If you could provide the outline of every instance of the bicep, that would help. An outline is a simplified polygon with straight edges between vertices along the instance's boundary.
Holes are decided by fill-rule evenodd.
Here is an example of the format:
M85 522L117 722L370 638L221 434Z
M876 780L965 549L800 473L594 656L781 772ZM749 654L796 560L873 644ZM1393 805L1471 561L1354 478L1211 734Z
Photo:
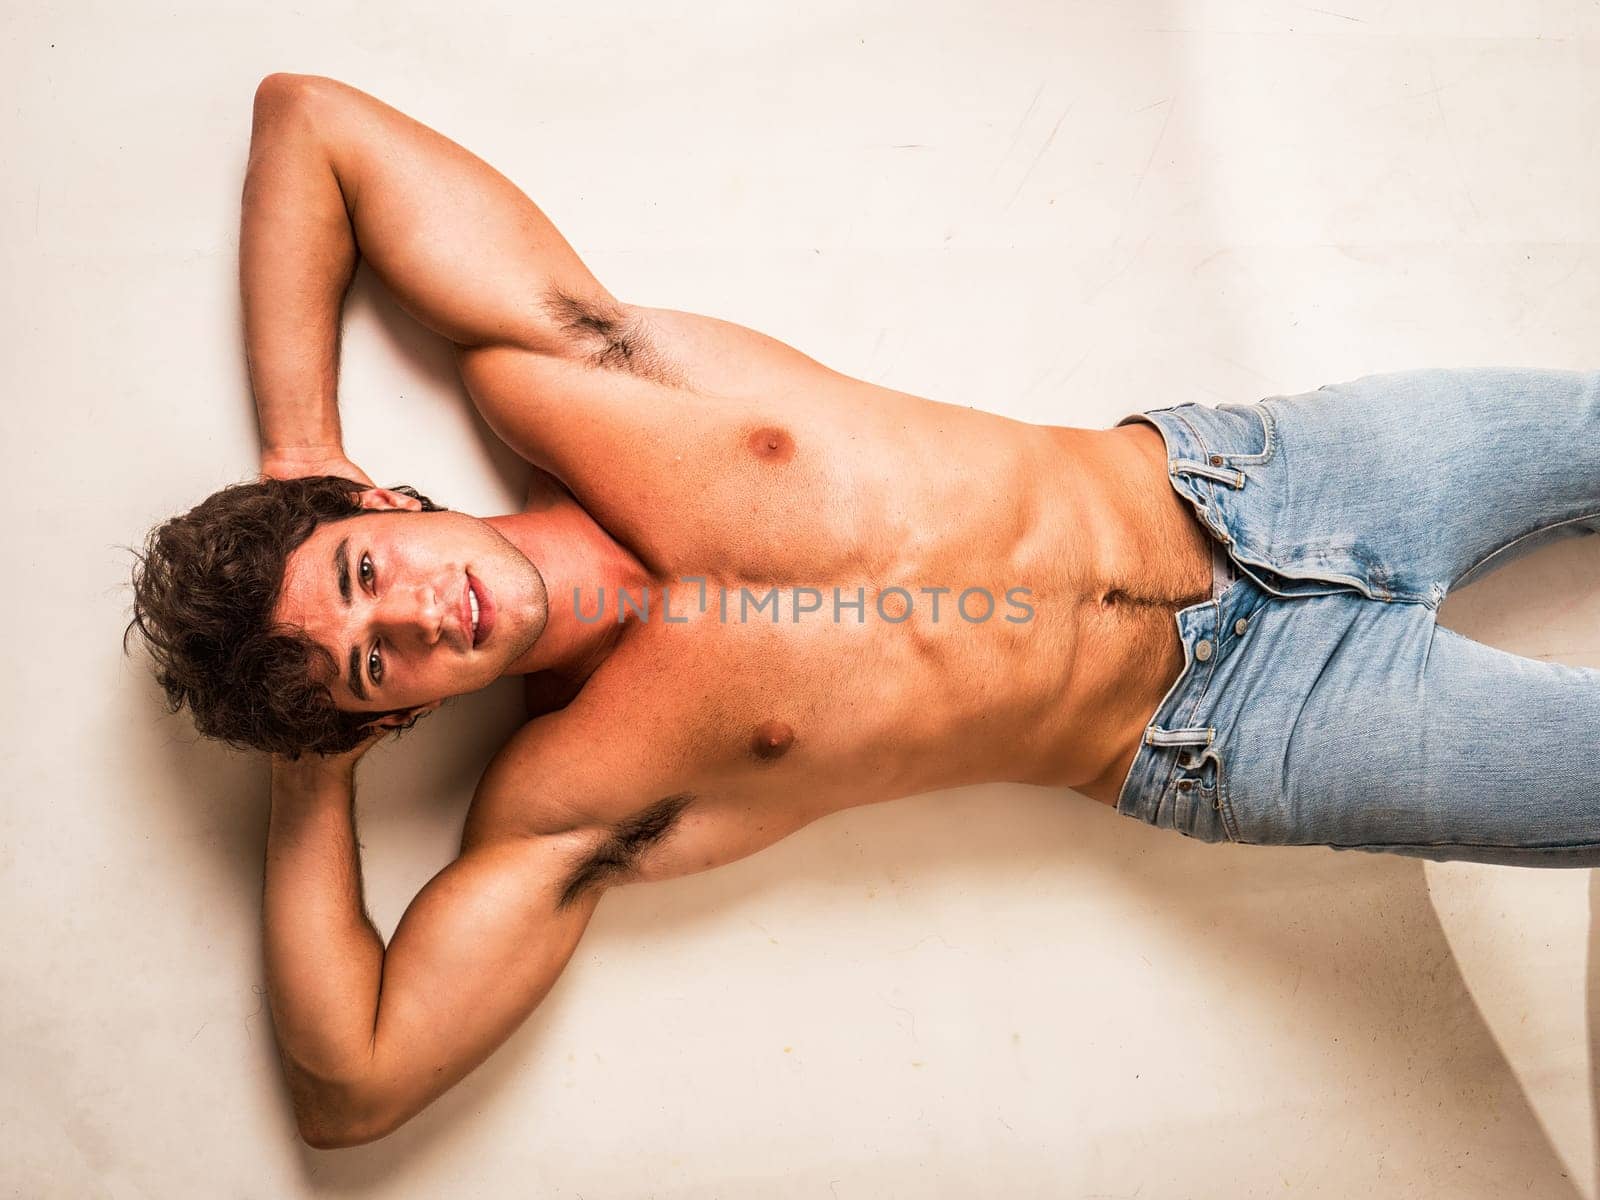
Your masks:
M447 137L356 88L320 77L299 77L298 88L339 183L360 252L413 316L457 343L468 346L504 344L541 352L561 349L566 301L601 309L616 304L540 208L504 175Z
M402 1123L466 1075L515 1030L548 993L579 942L603 889L592 889L563 905L563 894L584 851L576 836L511 837L472 846L431 880L408 907L386 950L368 1074L352 1104L357 1124L375 1135Z

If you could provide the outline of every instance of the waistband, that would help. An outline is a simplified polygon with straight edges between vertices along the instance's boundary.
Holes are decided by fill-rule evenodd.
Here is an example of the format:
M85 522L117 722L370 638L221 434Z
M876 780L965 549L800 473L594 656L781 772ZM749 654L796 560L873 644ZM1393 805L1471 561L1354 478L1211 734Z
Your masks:
M1161 432L1168 452L1169 483L1194 508L1197 519L1212 537L1212 598L1179 610L1174 616L1184 653L1184 665L1144 729L1142 744L1119 793L1117 811L1154 824L1166 791L1181 779L1191 778L1190 786L1209 787L1221 760L1215 728L1204 719L1211 706L1203 704L1218 668L1229 659L1248 628L1250 618L1269 596L1239 569L1230 553L1231 536L1215 519L1207 502L1210 485L1239 486L1241 473L1229 464L1234 455L1217 454L1210 446L1240 446L1240 420L1259 421L1239 407L1188 404L1130 414L1118 422L1119 426L1142 420Z
M1219 487L1235 493L1246 485L1245 468L1268 461L1275 452L1272 425L1259 406L1230 403L1213 406L1188 402L1129 414L1117 423L1118 427L1139 421L1153 425L1162 436L1167 450L1169 480L1176 491L1188 501L1207 530L1226 547L1234 540L1215 512L1212 495Z

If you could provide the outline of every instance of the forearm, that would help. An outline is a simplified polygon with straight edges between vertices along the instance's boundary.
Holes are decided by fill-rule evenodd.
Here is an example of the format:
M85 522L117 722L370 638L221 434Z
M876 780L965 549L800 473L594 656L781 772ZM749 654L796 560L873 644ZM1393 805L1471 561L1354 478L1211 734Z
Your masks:
M302 1129L347 1118L362 1106L357 1091L370 1064L385 948L365 913L353 816L353 773L318 771L298 764L274 765L263 900L264 945L269 995L279 1047Z
M262 82L256 94L251 145L241 207L240 278L247 360L265 457L329 451L342 445L337 405L337 380L340 309L357 261L357 249L340 185L313 124L312 84L294 76L273 75Z

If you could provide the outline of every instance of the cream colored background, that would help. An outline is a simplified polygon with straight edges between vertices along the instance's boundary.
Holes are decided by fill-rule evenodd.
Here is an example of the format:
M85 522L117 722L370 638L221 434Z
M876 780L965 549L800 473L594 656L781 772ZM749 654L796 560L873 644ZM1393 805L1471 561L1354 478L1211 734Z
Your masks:
M619 296L743 321L864 379L1031 419L1092 426L1176 400L1243 401L1393 367L1492 364L1594 367L1600 260L1600 6L1575 0L1344 0L1335 10L1242 0L1187 3L420 4L11 3L1 12L0 415L6 483L0 941L0 1185L15 1196L1014 1197L1595 1196L1596 887L1588 872L1515 870L1330 852L1205 846L1147 828L1070 793L994 786L839 813L756 857L705 875L610 893L552 996L484 1069L390 1139L355 1151L311 1152L296 1141L263 1003L257 929L266 779L260 763L198 742L184 719L164 717L141 662L119 657L128 554L152 523L253 472L255 447L235 296L237 209L254 83L274 68L336 75L380 96L472 147L524 186ZM349 304L344 381L348 449L372 473L481 514L512 504L514 461L470 415L443 352L363 277ZM364 767L361 811L371 912L387 934L417 887L448 859L478 767L518 720L517 688L508 683L454 704ZM1545 550L1446 602L1446 624L1514 651L1600 667L1600 538Z

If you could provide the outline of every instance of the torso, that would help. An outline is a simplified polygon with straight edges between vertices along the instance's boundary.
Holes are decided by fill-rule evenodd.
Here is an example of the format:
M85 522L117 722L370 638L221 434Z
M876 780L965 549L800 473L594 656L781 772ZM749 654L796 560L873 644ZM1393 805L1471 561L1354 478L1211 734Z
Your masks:
M1160 433L1142 422L1105 431L1032 425L907 395L836 374L781 344L724 322L647 309L651 364L632 372L586 370L512 351L485 351L463 360L463 377L486 416L506 441L563 480L586 510L640 561L654 582L649 620L633 620L569 705L533 721L495 762L468 827L553 835L591 830L605 883L669 877L740 858L829 811L984 780L1067 787L1113 805L1148 719L1183 666L1173 613L1210 595L1209 537L1169 483ZM967 620L955 606L962 590L979 588L995 602L988 620ZM740 588L758 597L777 587L782 611L740 616ZM584 387L584 421L560 420L558 395ZM820 591L823 609L795 618L794 587ZM706 578L707 611L699 608L683 577ZM895 585L911 593L910 614L897 622L904 599L881 591ZM663 586L673 590L671 624L658 604ZM987 605L976 591L964 611L975 618ZM834 588L865 611L833 606ZM934 621L929 588L946 587Z

